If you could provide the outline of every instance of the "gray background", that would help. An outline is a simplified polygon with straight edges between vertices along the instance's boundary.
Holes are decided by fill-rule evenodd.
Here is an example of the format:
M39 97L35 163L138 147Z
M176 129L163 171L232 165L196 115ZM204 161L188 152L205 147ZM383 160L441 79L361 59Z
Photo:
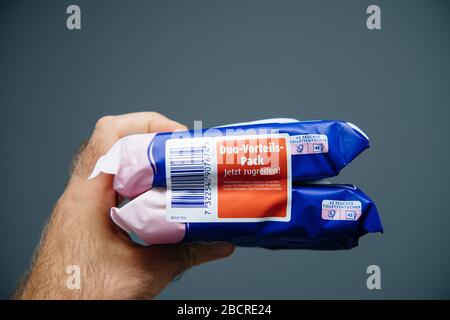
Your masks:
M359 248L338 252L286 251L275 252L259 249L238 249L231 258L194 268L167 288L159 298L450 298L449 174L448 159L450 81L450 1L298 1L225 1L86 1L76 0L82 11L82 31L68 31L65 26L67 1L11 1L0 2L0 109L1 168L0 297L6 299L27 267L45 221L67 180L69 163L80 142L89 136L97 118L103 115L146 110L156 110L191 126L194 120L203 120L206 126L271 117L297 117L303 119L343 119L359 124L371 138L372 147L352 163L335 181L355 183L376 200L386 232L362 237ZM382 31L370 31L365 27L366 9L369 4L379 4L382 11ZM370 292L366 287L366 266L378 264L382 271L382 290Z

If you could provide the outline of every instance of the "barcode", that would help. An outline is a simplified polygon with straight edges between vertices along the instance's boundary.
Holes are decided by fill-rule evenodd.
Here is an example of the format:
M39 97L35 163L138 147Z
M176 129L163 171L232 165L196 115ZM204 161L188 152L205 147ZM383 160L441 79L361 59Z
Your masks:
M205 199L205 170L204 155L205 147L201 145L199 146L177 147L173 146L169 151L170 159L169 163L170 165L171 208L206 208Z

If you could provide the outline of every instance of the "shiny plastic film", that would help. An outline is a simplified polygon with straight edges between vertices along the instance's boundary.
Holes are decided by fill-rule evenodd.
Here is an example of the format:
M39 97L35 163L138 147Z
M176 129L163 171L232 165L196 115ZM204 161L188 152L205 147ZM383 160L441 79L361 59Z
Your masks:
M362 130L352 123L328 120L310 121L300 121L293 119L267 119L200 130L134 135L122 138L103 156L99 159L91 175L90 180L101 173L114 174L113 186L116 191L131 201L120 208L111 208L111 217L116 224L127 232L133 232L149 245L188 242L228 241L240 246L255 246L272 249L290 248L322 250L349 249L356 246L360 237L368 233L383 231L376 206L370 198L353 185L324 184L309 183L314 180L336 176L344 167L369 146L369 138Z

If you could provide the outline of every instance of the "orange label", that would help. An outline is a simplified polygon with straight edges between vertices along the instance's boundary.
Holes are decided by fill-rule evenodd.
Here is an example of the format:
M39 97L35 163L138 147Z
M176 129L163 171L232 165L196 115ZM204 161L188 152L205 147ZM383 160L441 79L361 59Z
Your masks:
M235 218L253 219L278 218L288 218L288 209L289 188L290 184L288 170L288 148L285 137L268 137L270 138L232 139L218 142L216 146L217 160L218 204L218 217L222 219Z

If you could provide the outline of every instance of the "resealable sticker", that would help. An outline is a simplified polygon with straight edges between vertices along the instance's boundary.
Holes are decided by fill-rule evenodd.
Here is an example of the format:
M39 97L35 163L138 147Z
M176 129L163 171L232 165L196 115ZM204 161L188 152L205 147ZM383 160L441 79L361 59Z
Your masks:
M285 134L269 134L265 135L253 135L172 139L167 140L166 145L167 215L167 220L173 222L231 222L290 221L291 213L291 161L289 135Z

